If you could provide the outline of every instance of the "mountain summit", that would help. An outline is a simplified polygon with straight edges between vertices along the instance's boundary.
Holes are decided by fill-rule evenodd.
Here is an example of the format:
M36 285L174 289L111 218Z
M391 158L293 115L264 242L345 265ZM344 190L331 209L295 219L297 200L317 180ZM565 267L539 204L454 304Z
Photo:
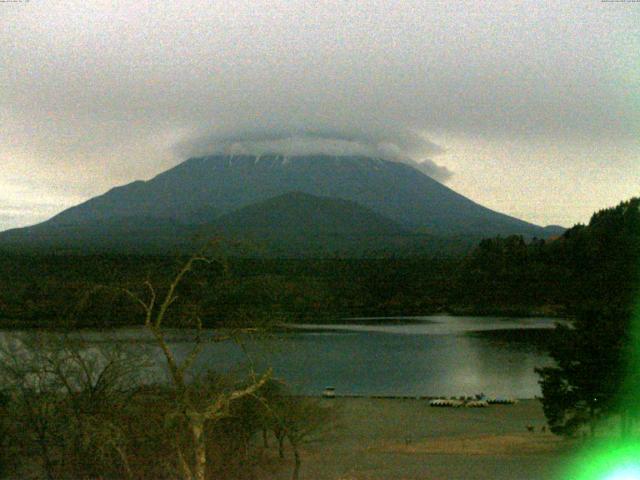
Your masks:
M60 231L73 231L79 241L78 231L89 228L107 235L110 226L119 226L112 233L120 235L127 229L122 225L153 227L170 225L175 235L177 226L185 226L192 230L201 225L215 225L225 231L225 219L234 219L233 231L237 233L239 224L257 222L256 211L264 219L302 218L294 215L282 217L283 200L267 202L271 199L294 192L297 196L283 198L288 206L297 199L308 208L313 203L304 194L323 198L323 222L329 214L341 219L335 223L336 228L345 226L344 217L358 212L358 219L373 218L383 230L406 231L436 236L489 236L514 234L542 237L557 233L484 207L468 199L408 165L370 157L316 155L285 157L280 155L254 156L215 155L190 159L148 181L138 181L116 188L71 208L36 226L4 232L0 236L0 242L27 240L32 233L44 242L48 236L61 238ZM340 200L328 206L327 199ZM261 204L252 210L251 204Z

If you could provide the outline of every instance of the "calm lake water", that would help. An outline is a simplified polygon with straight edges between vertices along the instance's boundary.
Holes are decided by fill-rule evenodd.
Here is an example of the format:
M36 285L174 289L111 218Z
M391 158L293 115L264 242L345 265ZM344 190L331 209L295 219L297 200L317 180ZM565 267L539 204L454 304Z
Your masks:
M212 369L242 375L251 364L258 370L272 365L275 376L286 381L296 393L318 394L327 386L335 387L337 394L434 396L471 395L482 392L488 395L532 398L540 393L534 368L552 363L544 351L530 339L544 337L544 330L552 328L556 320L547 318L508 318L429 316L424 317L376 318L349 319L340 324L320 325L298 325L289 332L281 332L253 339L245 338L241 345L229 342L207 344L195 366L197 372ZM153 355L160 355L142 329L131 328L111 332L93 331L82 332L83 337L94 343L120 343L134 349L150 348ZM178 357L186 355L193 343L189 333L175 330L167 336ZM208 330L204 335L213 337L216 333ZM5 332L4 336L16 333Z

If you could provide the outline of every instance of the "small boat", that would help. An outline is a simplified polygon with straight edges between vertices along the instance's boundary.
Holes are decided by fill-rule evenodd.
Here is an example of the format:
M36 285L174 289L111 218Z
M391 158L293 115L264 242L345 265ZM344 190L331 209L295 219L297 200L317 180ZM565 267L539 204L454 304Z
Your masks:
M433 407L458 407L462 406L463 402L459 400L442 398L437 398L439 399L430 400L429 405Z
M486 401L490 404L506 405L509 405L517 403L517 400L510 398L497 397L495 398L491 398Z
M333 387L327 387L323 390L322 395L322 397L325 398L335 398L335 388Z
M465 403L465 407L474 408L481 408L488 407L489 405L488 401L482 400L472 400Z

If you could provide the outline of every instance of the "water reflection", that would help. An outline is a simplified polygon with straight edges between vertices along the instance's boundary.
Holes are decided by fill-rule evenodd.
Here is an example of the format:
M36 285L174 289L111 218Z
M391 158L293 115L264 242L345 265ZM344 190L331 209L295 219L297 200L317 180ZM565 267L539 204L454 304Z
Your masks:
M428 317L412 317L405 322L397 318L392 324L380 323L380 319L353 319L338 325L299 325L293 330L255 339L244 336L241 346L233 342L211 343L206 346L194 367L195 373L213 369L218 371L235 372L240 376L251 367L261 369L272 366L276 375L288 382L297 393L318 394L327 385L334 386L338 394L435 396L470 395L481 392L489 395L531 398L540 393L533 368L550 364L550 360L541 350L526 342L510 341L505 332L553 328L554 320L546 318L493 318L432 316ZM152 338L141 328L129 328L110 332L86 331L76 334L95 345L117 343L132 349L150 348L159 365L164 365L160 352L153 347ZM193 337L189 331L174 330L169 332L168 340L177 357L182 359L191 349ZM152 376L159 380L166 372L158 368ZM205 331L205 337L213 338L217 332ZM3 332L4 337L17 333Z

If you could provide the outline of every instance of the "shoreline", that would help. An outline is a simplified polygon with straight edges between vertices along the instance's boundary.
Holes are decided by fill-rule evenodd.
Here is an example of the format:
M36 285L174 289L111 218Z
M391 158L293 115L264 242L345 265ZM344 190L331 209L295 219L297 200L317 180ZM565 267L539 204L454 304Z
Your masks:
M305 446L300 477L318 480L384 480L395 479L418 480L435 479L494 480L534 480L560 478L559 474L573 454L576 442L558 437L549 432L540 402L533 400L524 400L514 405L494 405L498 408L427 408L428 404L394 399L354 398L336 398L325 403L335 402L336 421L337 428L329 428ZM275 480L287 480L291 478L292 459L288 455L283 468L275 476ZM260 479L274 479L274 475L266 475Z
M448 396L418 395L385 395L345 394L337 394L333 397L326 397L320 394L294 394L292 396L297 397L319 399L330 401L333 400L351 399L366 400L400 400L407 401L411 400L418 401L427 401L441 399L450 399L471 398L468 396L461 395L459 396ZM521 402L539 401L539 397L509 397L517 402ZM504 406L501 404L494 404L497 406ZM489 406L493 406L491 403Z
M390 324L424 322L427 317L442 316L461 317L498 318L534 318L567 319L571 317L570 313L565 311L537 309L524 311L518 310L483 309L477 310L452 307L452 310L435 310L418 314L414 311L404 314L393 311L380 314L380 310L367 316L368 310L314 315L312 319L305 315L291 317L290 321L286 322L278 321L274 328L288 329L295 325L320 325L353 323ZM59 330L67 328L75 330L92 329L115 329L135 327L143 324L139 322L117 322L107 325L103 323L80 323L52 317L42 321L17 317L0 317L0 329L30 329ZM175 325L170 328L183 329L188 329L192 327ZM204 328L214 328L204 322Z

